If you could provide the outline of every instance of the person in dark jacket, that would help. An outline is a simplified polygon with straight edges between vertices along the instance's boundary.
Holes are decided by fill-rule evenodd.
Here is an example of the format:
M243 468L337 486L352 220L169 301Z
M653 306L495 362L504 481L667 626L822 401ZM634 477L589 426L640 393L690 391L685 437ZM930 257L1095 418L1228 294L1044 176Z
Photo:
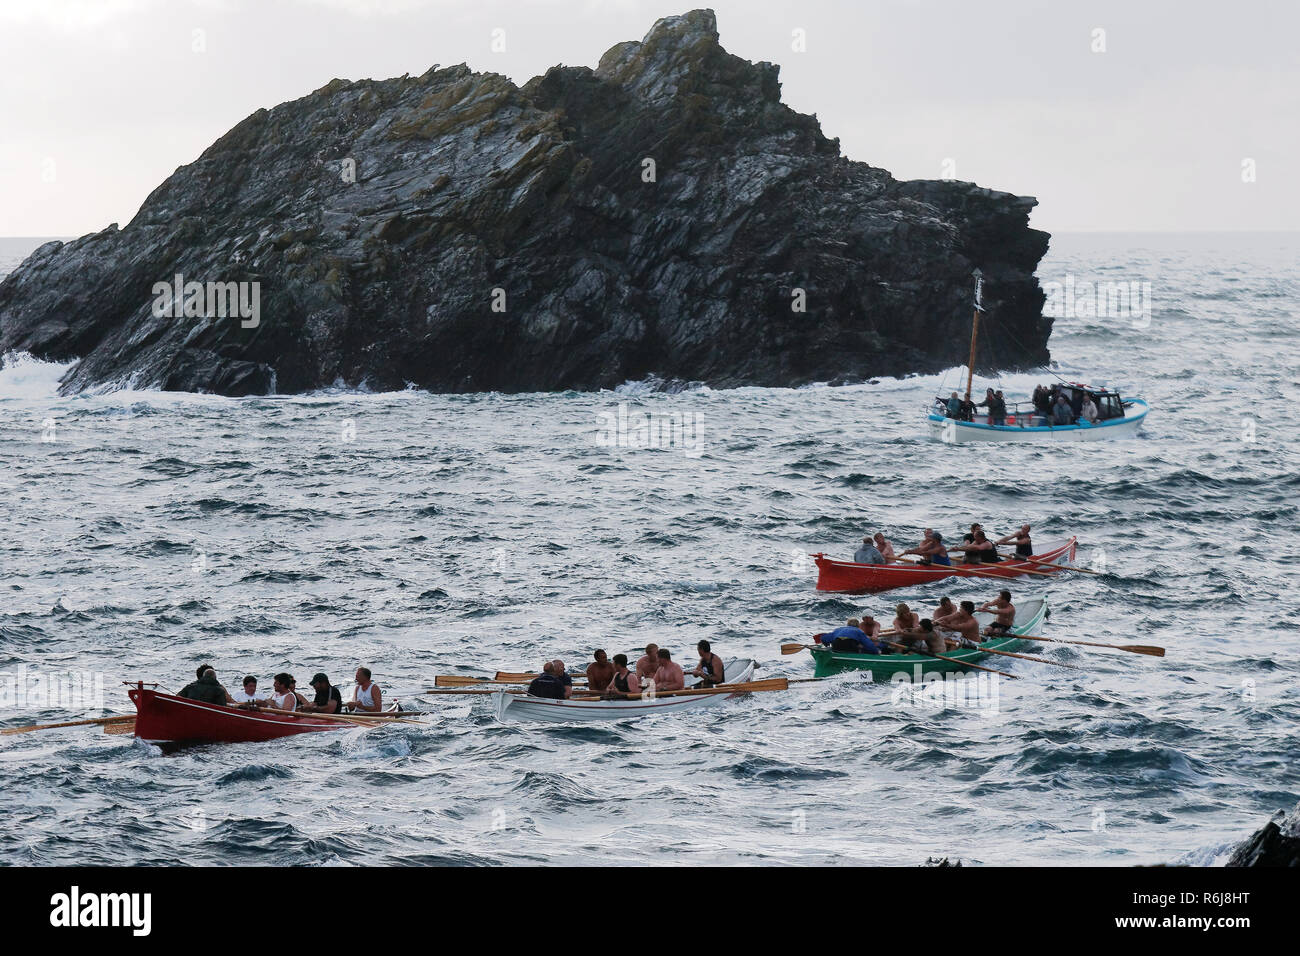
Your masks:
M226 690L218 681L214 670L210 667L205 669L199 679L183 688L178 696L188 699L213 704L226 705L229 696Z

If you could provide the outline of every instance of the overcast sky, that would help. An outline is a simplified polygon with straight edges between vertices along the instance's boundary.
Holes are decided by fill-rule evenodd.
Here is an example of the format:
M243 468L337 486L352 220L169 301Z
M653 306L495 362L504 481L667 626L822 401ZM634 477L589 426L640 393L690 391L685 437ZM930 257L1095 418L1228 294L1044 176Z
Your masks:
M1048 231L1300 229L1300 4L1286 0L1080 2L1013 0L738 0L714 3L723 46L737 56L780 63L785 103L816 115L847 156L889 169L897 178L957 178L1040 198L1032 223ZM435 62L503 73L519 83L557 63L592 66L617 41L640 38L657 18L691 8L682 0L0 0L0 236L78 235L128 221L155 186L252 111L304 95L335 77L355 79L422 73ZM491 52L494 29L504 30L506 52ZM792 50L794 30L806 31L806 52Z

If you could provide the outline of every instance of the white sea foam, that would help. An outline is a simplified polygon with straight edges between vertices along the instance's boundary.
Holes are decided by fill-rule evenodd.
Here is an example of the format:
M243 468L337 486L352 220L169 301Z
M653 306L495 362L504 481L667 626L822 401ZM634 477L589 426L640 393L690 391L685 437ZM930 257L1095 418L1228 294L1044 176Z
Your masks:
M61 363L43 361L23 352L9 352L0 358L0 399L25 399L36 400L57 398L59 380L75 362Z

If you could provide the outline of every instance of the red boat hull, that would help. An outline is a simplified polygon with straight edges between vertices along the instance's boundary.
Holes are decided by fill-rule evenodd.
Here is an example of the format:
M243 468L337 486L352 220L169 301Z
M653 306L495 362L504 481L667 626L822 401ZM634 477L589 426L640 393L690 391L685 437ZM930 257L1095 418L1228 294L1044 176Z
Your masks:
M1013 558L996 564L937 566L925 567L903 563L872 565L830 559L821 554L812 555L818 568L817 590L853 594L876 593L906 587L913 587L952 577L990 578L994 577L1011 578L1023 576L1027 571L1049 573L1057 569L1034 562L1073 563L1077 549L1077 537L1071 537L1067 542L1034 557L1034 561Z
M260 742L301 733L337 730L354 726L349 722L248 710L199 702L148 689L132 687L128 692L136 707L135 736L151 743L225 743Z

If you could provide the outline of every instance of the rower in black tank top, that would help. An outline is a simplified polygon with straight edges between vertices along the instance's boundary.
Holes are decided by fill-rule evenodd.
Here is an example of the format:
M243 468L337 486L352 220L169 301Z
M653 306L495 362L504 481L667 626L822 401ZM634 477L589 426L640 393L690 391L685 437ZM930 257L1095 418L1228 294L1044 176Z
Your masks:
M1025 557L1033 556L1033 549L1031 541L1027 539L1016 546L1016 552L1018 556Z
M628 673L620 675L616 673L613 679L613 685L618 692L625 694L629 693L629 686Z

